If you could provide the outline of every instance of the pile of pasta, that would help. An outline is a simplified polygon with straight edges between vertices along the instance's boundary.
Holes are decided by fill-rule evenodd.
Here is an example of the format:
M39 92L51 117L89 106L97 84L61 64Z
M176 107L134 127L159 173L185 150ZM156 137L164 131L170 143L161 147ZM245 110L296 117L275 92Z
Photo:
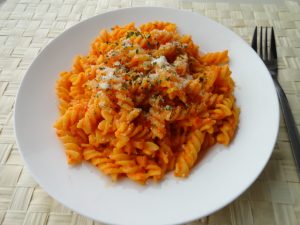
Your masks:
M234 94L234 84L228 64L229 60L228 51L204 53L200 53L199 48L189 35L182 35L177 32L176 24L165 22L149 22L136 28L134 22L124 26L116 26L108 30L102 30L99 35L92 43L88 56L76 56L71 71L61 72L56 88L59 104L60 115L55 124L57 135L63 143L68 164L76 164L86 160L114 180L125 176L143 185L148 179L156 181L161 180L167 172L174 171L175 176L182 177L188 177L200 154L216 143L228 145L233 138L238 125L239 117L239 109L236 105Z

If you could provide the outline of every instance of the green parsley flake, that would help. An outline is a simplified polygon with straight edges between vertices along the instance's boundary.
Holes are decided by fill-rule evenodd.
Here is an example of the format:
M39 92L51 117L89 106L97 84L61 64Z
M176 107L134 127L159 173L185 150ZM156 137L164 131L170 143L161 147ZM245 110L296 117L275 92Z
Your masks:
M141 36L142 34L138 31L134 33L136 34L134 35L138 36Z
M153 94L152 97L153 98L155 99L158 98L159 94L157 93L155 94Z
M128 84L127 83L123 83L121 89L123 90L127 90L128 88Z
M173 107L169 105L166 105L165 108L166 110L171 111Z
M131 31L129 33L128 31L126 38L129 38L135 34L135 32Z

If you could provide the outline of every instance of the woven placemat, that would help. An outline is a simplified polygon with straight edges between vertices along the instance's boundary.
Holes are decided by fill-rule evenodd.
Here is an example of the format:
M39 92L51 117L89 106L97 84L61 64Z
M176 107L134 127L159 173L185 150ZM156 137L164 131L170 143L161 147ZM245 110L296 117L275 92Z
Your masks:
M47 195L32 178L23 163L16 145L13 129L13 109L16 93L21 80L30 64L42 48L51 40L71 26L85 19L108 10L125 7L147 5L158 5L183 9L198 12L220 22L233 30L250 43L254 26L274 26L276 30L279 57L280 81L286 93L299 129L300 119L300 6L298 2L288 1L281 4L246 4L210 3L191 1L115 0L111 1L83 0L10 0L0 1L0 224L7 225L64 225L68 224L77 225L84 225L101 224L79 215L66 208ZM296 171L284 123L281 121L279 134L276 146L271 159L262 173L252 186L241 196L231 204L219 211L205 218L187 224L190 225L210 224L217 225L251 224L264 225L270 224L285 225L291 225L300 224L300 183Z

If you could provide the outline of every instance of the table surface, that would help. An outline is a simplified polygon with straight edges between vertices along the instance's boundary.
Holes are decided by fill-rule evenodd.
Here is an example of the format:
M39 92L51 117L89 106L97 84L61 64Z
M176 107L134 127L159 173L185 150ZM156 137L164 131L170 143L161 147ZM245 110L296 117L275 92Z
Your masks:
M14 135L13 124L13 110L16 94L21 81L29 65L48 42L76 23L103 12L118 8L134 6L151 5L158 5L183 9L198 12L220 22L234 31L250 43L254 26L275 26L279 58L279 78L288 98L299 129L300 121L300 8L299 1L266 1L262 3L247 1L240 3L234 0L229 3L214 1L209 3L202 1L189 1L117 0L112 1L82 0L9 0L0 2L0 224L7 225L55 225L84 225L101 224L77 214L60 204L49 196L32 178L24 165L17 148ZM300 183L296 170L284 122L281 119L278 139L272 156L263 172L250 188L240 197L223 209L205 218L187 224L191 225L198 225L202 224L221 225L259 224L264 225L291 225L300 224Z

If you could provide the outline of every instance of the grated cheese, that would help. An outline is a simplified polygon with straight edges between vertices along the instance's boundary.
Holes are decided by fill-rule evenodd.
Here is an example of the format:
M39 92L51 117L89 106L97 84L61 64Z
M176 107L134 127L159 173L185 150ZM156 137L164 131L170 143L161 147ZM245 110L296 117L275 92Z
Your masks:
M160 67L161 67L166 64L169 64L165 56L160 56L160 57L153 60L152 60L151 64L154 64L152 65L156 64Z
M122 64L118 61L117 61L113 64L116 66L120 66Z
M124 47L128 47L132 45L131 41L129 40L131 39L124 39L122 42L122 46Z
M102 71L106 74L102 76L101 75L100 79L106 81L115 80L119 80L119 78L113 74L115 73L115 68L105 67L106 68Z
M155 74L149 74L149 77L151 81L157 80L159 76L157 73L153 73Z
M105 90L109 88L109 84L106 82L102 83L100 83L99 86L101 89Z
M180 79L179 88L181 88L181 89L186 87L189 82L190 81L194 78L190 75L186 75L186 77Z

